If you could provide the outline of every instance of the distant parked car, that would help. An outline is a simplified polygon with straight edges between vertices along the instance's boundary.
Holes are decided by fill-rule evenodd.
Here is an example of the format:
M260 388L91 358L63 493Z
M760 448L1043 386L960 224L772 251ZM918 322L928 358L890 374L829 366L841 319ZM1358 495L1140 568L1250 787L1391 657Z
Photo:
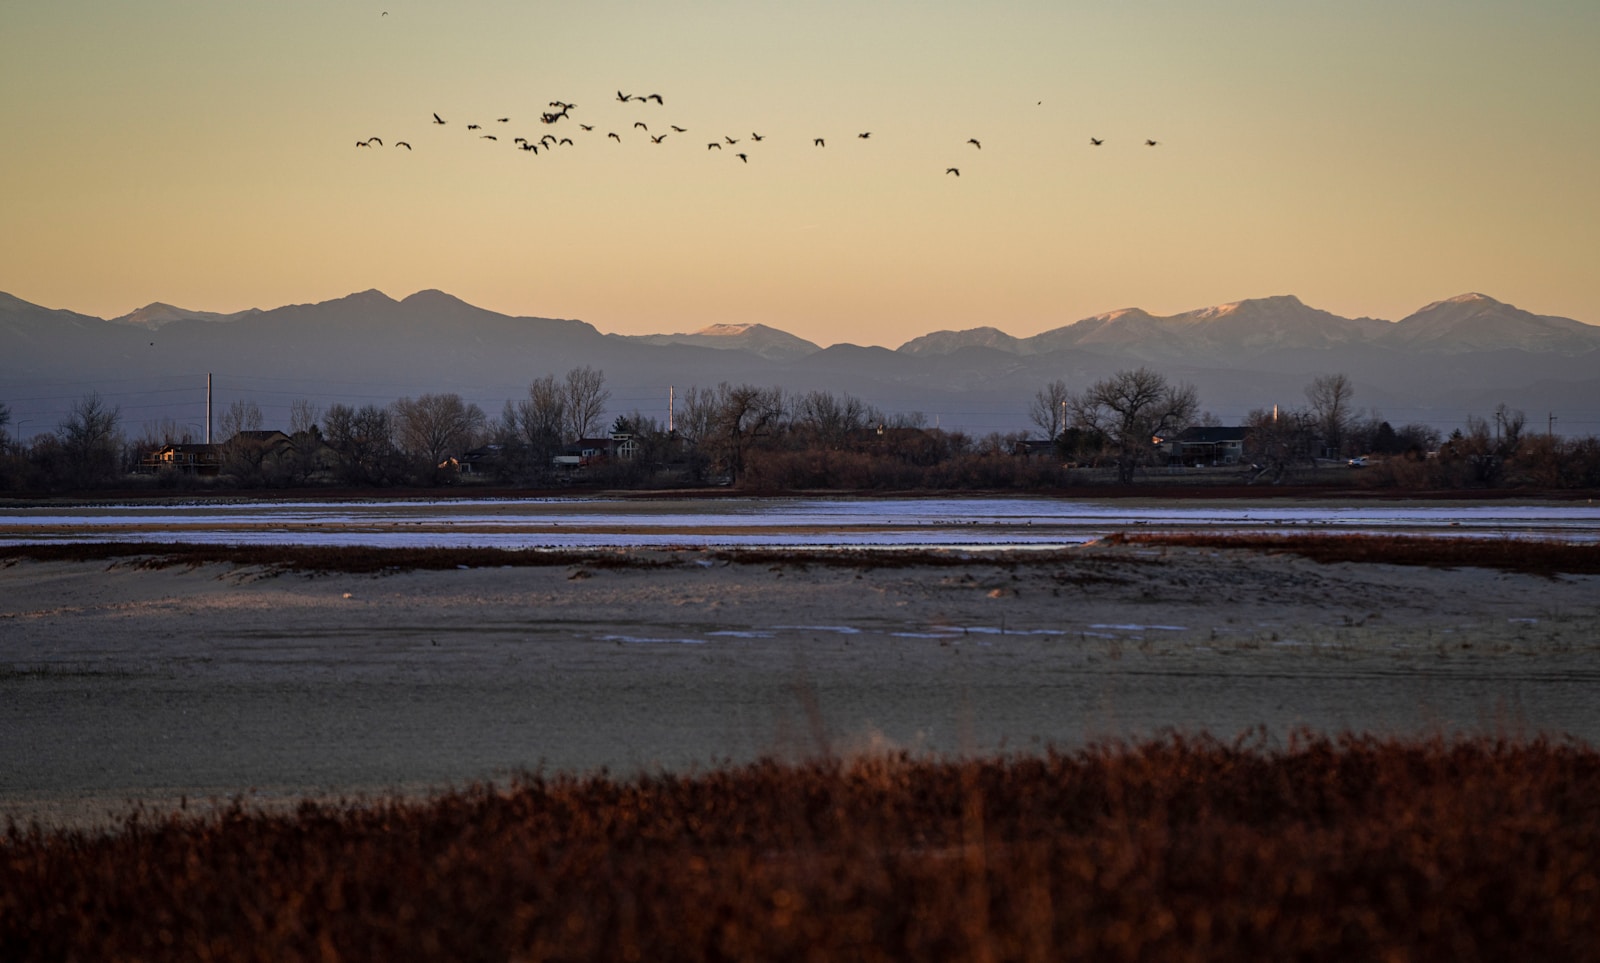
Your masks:
M1349 459L1347 463L1349 467L1358 468L1367 467L1368 463L1368 459L1364 456L1360 456Z

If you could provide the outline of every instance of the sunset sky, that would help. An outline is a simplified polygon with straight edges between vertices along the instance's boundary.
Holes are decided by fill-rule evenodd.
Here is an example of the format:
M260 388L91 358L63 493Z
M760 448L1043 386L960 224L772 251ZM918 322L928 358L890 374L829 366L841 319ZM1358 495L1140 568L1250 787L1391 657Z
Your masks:
M1264 0L637 3L159 0L124 2L0 3L0 290L45 306L113 318L155 300L215 312L326 300L373 287L397 298L432 287L505 314L579 318L606 332L637 334L760 321L817 342L895 345L929 331L990 325L1023 337L1125 306L1163 313L1285 293L1338 314L1398 319L1432 301L1475 290L1535 312L1600 322L1600 4L1590 0L1403 2ZM511 142L548 133L575 143L532 155ZM555 100L576 103L567 120L539 122ZM618 102L618 90L665 102Z

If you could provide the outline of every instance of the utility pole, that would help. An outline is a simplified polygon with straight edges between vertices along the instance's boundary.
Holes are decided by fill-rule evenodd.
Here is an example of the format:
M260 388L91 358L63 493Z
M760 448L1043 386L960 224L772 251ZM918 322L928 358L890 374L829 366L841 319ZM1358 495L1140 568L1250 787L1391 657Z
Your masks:
M1548 415L1547 422L1547 439L1553 439L1553 426L1557 419L1552 410Z
M675 431L674 418L675 396L675 386L669 385L668 431L670 436Z
M208 371L207 378L206 398L205 443L208 445L212 444L212 375Z

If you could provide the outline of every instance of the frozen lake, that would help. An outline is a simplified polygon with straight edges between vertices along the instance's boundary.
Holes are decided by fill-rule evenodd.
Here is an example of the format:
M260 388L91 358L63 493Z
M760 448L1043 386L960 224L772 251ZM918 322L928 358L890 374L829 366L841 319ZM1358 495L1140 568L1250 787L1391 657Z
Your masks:
M1124 531L1385 533L1418 535L1538 538L1590 542L1600 540L1600 507L1587 502L1507 504L1392 502L1343 503L1052 499L1035 497L922 498L796 498L645 499L607 498L337 502L240 502L0 509L0 545L98 541L447 547L549 548L677 546L844 547L1049 547L1080 543Z

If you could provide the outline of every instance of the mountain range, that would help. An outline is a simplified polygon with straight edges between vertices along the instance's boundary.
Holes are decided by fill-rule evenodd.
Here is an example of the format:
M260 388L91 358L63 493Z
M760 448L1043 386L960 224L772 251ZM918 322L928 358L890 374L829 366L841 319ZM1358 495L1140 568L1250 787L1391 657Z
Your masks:
M270 428L286 423L290 402L380 404L429 392L456 391L494 416L535 378L586 365L605 372L613 416L636 411L666 421L669 391L726 382L849 393L891 414L921 412L929 423L977 434L1028 430L1028 404L1038 388L1058 377L1075 389L1122 368L1145 365L1198 388L1203 407L1229 423L1255 408L1303 405L1305 384L1320 374L1345 373L1355 386L1355 405L1396 423L1423 422L1448 430L1502 402L1527 411L1530 424L1576 434L1600 434L1600 326L1526 311L1478 293L1433 302L1399 321L1342 317L1285 296L1252 299L1160 317L1134 307L1098 315L1021 339L992 326L928 333L893 349L842 344L825 347L760 323L715 325L688 334L609 335L580 320L504 316L431 289L397 300L371 289L330 301L224 314L188 310L158 302L111 320L46 308L0 292L0 401L11 407L13 435L52 430L75 400L93 391L120 407L129 434L164 418L190 427L204 425L206 376L213 375L215 412L237 399L257 402Z

